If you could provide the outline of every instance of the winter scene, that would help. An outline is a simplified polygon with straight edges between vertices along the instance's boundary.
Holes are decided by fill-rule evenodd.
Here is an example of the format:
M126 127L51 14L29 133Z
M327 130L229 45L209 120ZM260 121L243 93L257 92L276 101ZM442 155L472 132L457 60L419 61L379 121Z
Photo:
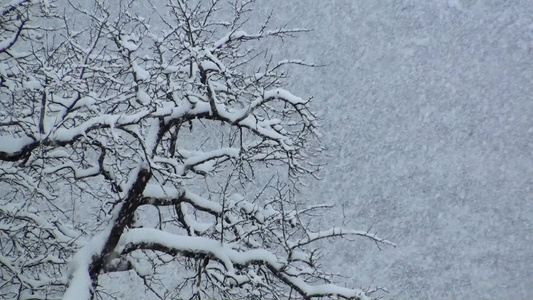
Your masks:
M0 0L0 299L12 300L239 299L533 299L533 2L528 0L336 0L332 1L230 0Z

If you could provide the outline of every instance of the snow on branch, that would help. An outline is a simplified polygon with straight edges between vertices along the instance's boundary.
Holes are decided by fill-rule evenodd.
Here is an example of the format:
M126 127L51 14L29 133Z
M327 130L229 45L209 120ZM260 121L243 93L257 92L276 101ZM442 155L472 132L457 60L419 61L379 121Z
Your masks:
M2 296L11 299L16 299L13 287L23 292L18 296L24 299L32 299L39 296L41 292L57 293L59 288L67 285L67 277L57 276L48 272L66 266L68 257L73 253L71 247L75 247L78 243L78 239L82 234L62 224L58 218L37 214L37 210L22 203L4 203L0 207L0 239L2 246L0 250L0 280L2 280ZM23 249L31 255L23 255L11 256L12 252L20 254Z
M35 142L35 140L29 137L20 137L20 138L9 136L0 136L0 160L7 161L16 161L29 154L33 149L37 147L38 143Z
M231 247L231 244L222 244L218 241L206 238L175 235L154 229L145 228L131 229L123 235L120 244L124 246L117 251L122 254L126 254L138 250L151 250L163 252L173 256L181 256L197 258L204 257L215 260L221 263L227 272L225 276L236 277L236 269L254 264L259 265L264 265L278 278L296 290L305 298L332 296L347 298L368 299L362 290L356 289L343 288L330 284L312 286L301 279L285 272L286 261L281 260L273 254L263 249L256 249L245 251L239 251Z
M4 201L0 207L0 281L6 281L7 298L54 298L91 300L108 292L98 279L104 273L134 270L149 292L160 298L185 298L200 299L212 297L240 298L251 293L257 298L298 299L333 297L366 299L362 290L336 287L332 276L319 267L320 240L356 235L387 245L394 244L371 233L336 227L318 232L310 230L317 214L331 206L317 205L304 208L297 202L299 189L320 170L313 162L323 149L313 140L319 137L319 124L310 104L311 98L303 98L286 89L288 76L284 69L294 66L317 67L299 59L283 59L276 63L264 58L259 40L270 38L283 39L308 30L268 27L270 17L254 32L245 27L253 1L234 1L223 9L223 1L167 1L164 13L154 6L152 11L135 11L132 0L112 10L99 0L88 6L68 0L73 16L63 16L45 1L14 0L0 6L0 191ZM175 268L180 275L171 282L159 272L166 267Z
M155 184L149 184L143 192L143 197L141 201L142 204L147 204L159 206L177 205L182 202L187 202L196 208L196 209L218 215L222 213L222 206L218 203L206 199L186 189L179 190L172 187L165 187Z

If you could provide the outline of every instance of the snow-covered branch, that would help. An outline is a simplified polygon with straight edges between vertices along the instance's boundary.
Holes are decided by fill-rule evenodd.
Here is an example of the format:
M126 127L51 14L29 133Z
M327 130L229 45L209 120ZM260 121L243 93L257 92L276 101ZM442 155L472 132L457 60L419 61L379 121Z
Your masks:
M286 89L288 76L285 69L293 65L316 67L301 60L287 59L274 63L261 59L262 50L254 48L264 39L282 39L307 31L303 29L269 28L268 20L256 31L246 28L247 15L254 1L235 1L222 9L223 1L167 1L164 11L156 4L150 12L133 12L133 1L122 2L117 8L98 0L90 4L69 0L71 15L60 15L48 1L14 0L0 7L0 195L0 280L0 297L28 299L56 298L90 300L107 292L99 279L103 273L132 271L139 276L149 292L159 298L238 298L251 294L258 298L303 299L326 297L365 299L363 291L336 286L332 276L320 268L319 239L361 236L382 244L393 244L370 233L336 227L323 231L312 231L316 211L330 207L303 205L297 200L300 183L315 177L319 168L312 160L323 148L314 146L319 125L310 105L311 98L302 98ZM170 282L160 271L170 265L179 275Z
M122 254L126 254L138 250L149 250L162 252L174 256L180 256L198 259L203 259L207 258L221 263L226 272L225 277L234 278L239 278L237 270L252 265L265 266L276 277L297 291L300 295L306 299L316 297L324 297L331 296L349 299L368 299L362 290L355 289L343 288L330 284L318 285L314 286L286 271L287 262L280 259L270 252L263 249L256 249L245 251L241 251L232 248L231 244L222 244L218 241L206 238L175 235L154 229L144 228L138 229L133 229L124 234L120 243L125 246L118 251Z

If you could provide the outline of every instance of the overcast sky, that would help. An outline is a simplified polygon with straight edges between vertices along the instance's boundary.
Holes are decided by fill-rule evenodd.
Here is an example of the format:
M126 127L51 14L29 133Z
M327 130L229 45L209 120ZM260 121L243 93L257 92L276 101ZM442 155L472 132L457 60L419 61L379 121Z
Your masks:
M309 1L262 1L262 14L273 9L276 23L315 29L308 34L286 43L278 55L301 57L329 64L323 68L293 72L292 90L303 96L314 96L316 107L323 119L324 143L328 148L323 182L313 185L302 198L315 202L334 202L343 208L351 226L364 229L369 227L398 244L397 249L383 248L381 252L373 244L358 240L329 251L335 258L332 265L348 277L348 284L359 286L385 286L390 292L388 297L401 299L416 298L436 299L453 298L525 299L533 296L532 198L533 174L533 1L417 1ZM338 214L329 217L329 221L339 221Z

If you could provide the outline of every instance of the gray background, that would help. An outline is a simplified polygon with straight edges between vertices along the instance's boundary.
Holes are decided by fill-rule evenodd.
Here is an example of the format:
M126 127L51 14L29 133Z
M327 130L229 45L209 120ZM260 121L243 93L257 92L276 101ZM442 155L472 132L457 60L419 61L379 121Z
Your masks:
M299 198L313 202L334 202L339 206L335 214L325 217L324 223L338 221L343 209L348 226L375 231L398 244L398 248L377 248L371 243L356 238L353 243L339 243L325 253L327 260L324 266L342 272L348 285L365 287L384 286L391 292L385 298L451 299L524 299L533 297L532 196L533 176L533 98L533 1L324 1L308 0L304 1L262 1L259 11L262 15L274 10L274 22L295 27L314 28L312 32L287 42L275 53L280 56L299 57L330 64L324 68L292 71L292 91L303 96L315 96L315 108L323 118L323 143L328 148L323 181L313 185Z

